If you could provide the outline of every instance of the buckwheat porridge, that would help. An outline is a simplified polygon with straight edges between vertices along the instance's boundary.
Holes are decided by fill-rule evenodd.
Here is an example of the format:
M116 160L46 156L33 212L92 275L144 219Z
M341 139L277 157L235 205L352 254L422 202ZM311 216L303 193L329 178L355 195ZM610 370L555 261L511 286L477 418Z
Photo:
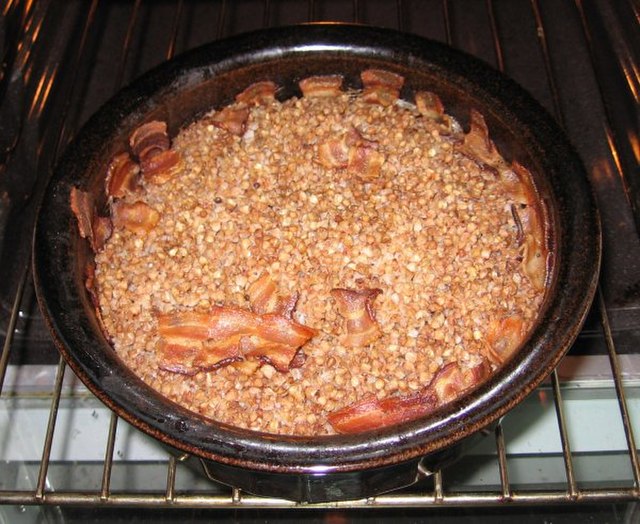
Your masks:
M97 216L92 196L75 187L70 198L82 235L91 241L97 256L87 284L114 350L139 377L171 400L216 421L275 434L317 435L363 431L424 416L481 382L515 352L534 323L544 295L550 259L545 214L528 171L502 159L489 138L483 116L472 110L467 134L445 112L437 95L419 91L410 103L398 99L404 78L387 71L364 70L361 91L343 90L340 76L312 77L300 82L302 96L278 102L276 84L258 81L237 96L235 103L213 111L170 138L163 122L146 122L131 135L129 150L113 158L107 174L108 217Z

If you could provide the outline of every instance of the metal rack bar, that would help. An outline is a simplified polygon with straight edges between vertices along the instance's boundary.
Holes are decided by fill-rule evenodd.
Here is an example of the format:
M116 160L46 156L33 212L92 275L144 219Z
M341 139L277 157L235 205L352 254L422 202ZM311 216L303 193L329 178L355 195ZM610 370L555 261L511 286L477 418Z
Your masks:
M636 492L640 495L640 463L629 411L623 384L621 371L616 350L603 294L601 288L598 288L597 299L601 317L601 321L604 332L611 367L620 411L632 467Z
M577 486L575 476L571 449L568 434L562 399L562 395L557 372L555 369L552 374L552 382L554 402L560 435L566 476L568 485L568 491L570 498L575 499L578 495Z
M112 412L109 426L107 443L106 447L102 480L101 487L101 500L108 500L110 493L110 485L113 462L113 458L117 429L118 417L116 413Z
M56 375L56 379L53 391L49 418L44 443L36 489L34 496L36 501L43 501L45 494L45 489L49 464L59 405L62 387L66 365L64 359L60 357Z
M180 21L182 14L184 6L184 0L179 0L176 6L174 17L173 26L171 33L171 37L169 43L166 55L166 59L169 60L175 55L177 42L180 26Z

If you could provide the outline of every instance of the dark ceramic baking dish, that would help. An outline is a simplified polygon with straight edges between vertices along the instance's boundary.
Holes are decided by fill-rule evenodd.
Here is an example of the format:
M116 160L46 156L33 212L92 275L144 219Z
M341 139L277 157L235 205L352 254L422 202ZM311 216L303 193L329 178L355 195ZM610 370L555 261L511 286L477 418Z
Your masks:
M310 501L362 498L407 485L459 455L463 448L523 399L552 371L578 334L595 292L600 260L600 222L582 164L553 119L519 86L480 61L443 45L410 35L371 27L321 24L272 29L214 42L161 65L118 93L81 130L57 166L41 207L34 239L34 275L38 299L56 344L69 365L93 393L128 422L171 447L201 459L208 476L258 494ZM424 89L439 93L448 111L465 127L471 107L483 113L495 142L505 159L518 161L530 170L549 211L553 242L554 261L548 292L539 320L518 354L480 386L427 417L390 428L348 436L299 437L267 435L216 423L176 405L145 384L123 364L103 335L84 285L86 265L92 255L88 242L81 238L68 202L72 185L93 193L104 206L104 176L111 156L123 150L129 134L142 123L153 119L167 120L171 136L208 109L229 103L238 92L257 80L269 79L281 86L280 99L299 94L297 81L311 75L340 73L349 87L359 87L359 73L366 68L381 68L399 73L407 79L403 93L410 101L413 91Z

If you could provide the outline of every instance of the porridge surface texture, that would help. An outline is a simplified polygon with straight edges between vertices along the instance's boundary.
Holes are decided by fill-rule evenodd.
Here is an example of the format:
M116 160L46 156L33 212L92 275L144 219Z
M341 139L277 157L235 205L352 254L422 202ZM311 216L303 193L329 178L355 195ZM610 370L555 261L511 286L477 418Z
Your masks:
M533 323L543 297L524 275L512 201L496 174L456 150L462 131L448 131L404 102L386 106L364 102L356 91L338 96L292 98L251 107L245 134L239 137L213 125L214 111L184 129L174 138L172 147L183 155L182 171L162 185L147 184L140 198L160 213L158 224L145 235L118 228L95 259L101 317L118 355L146 382L172 400L210 418L241 427L278 434L319 435L334 433L326 415L371 394L381 398L414 393L429 384L436 372L450 361L469 369L485 359L490 322L510 317L522 318L527 330ZM253 366L228 365L190 375L160 370L157 359L157 313L210 310L214 305L249 308L247 287L267 273L283 296L299 293L293 319L318 331L300 350L306 358L301 366L282 373L267 363ZM365 347L346 347L340 343L345 324L330 293L333 288L374 288L382 290L371 305L383 336ZM375 177L363 177L346 169L327 167L317 160L320 145L354 131L385 159Z

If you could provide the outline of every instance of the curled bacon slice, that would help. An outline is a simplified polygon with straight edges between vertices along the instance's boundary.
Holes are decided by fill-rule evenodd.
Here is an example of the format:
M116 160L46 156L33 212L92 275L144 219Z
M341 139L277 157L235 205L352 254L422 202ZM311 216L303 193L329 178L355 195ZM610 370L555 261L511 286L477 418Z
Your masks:
M383 291L380 289L363 289L357 290L336 288L331 290L330 294L336 301L336 305L340 314L345 320L346 332L343 336L341 341L345 346L352 347L360 347L368 345L382 336L380 328L375 318L372 302Z
M514 218L517 227L521 228L522 244L522 270L537 291L542 291L546 287L549 270L549 248L545 225L545 209L531 180L531 174L522 166L516 162L512 163L512 171L507 170L500 174L505 181L509 173L514 173L518 180L517 189L512 190L511 198L520 203L520 208L513 207Z
M299 348L315 335L316 331L282 315L273 313L261 315L251 311L233 307L214 307L208 313L183 312L157 316L159 333L161 340L158 350L159 364L162 369L180 373L191 374L210 369L249 357L253 357L269 362L280 371L287 371Z
M107 217L99 216L96 211L95 204L95 200L92 194L82 191L73 186L70 193L70 206L78 222L78 229L81 237L88 240L94 252L99 252L104 246L106 242L112 234L113 228L111 220Z
M379 399L373 395L368 395L361 400L347 406L328 415L328 421L337 433L354 433L378 429L413 420L430 413L439 407L453 400L488 377L490 370L489 365L484 361L476 367L464 370L457 363L450 363L441 368L428 385L415 393L403 396L399 395Z
M277 85L271 81L261 81L252 84L249 86L235 97L236 101L244 104L253 105L268 104L275 100L275 94L277 90Z
M348 166L350 147L347 140L346 135L339 138L333 138L323 143L318 146L318 160L320 164L328 168L344 168Z
M443 117L445 113L443 104L440 98L435 93L427 91L420 91L415 93L415 102L419 113L428 118L439 122Z
M371 180L377 178L385 161L385 156L374 148L363 145L358 145L349 149L348 162L347 166L348 170L360 176L366 180Z
M168 150L170 147L170 140L167 131L167 124L163 121L151 121L140 126L133 132L129 139L130 146L133 153L140 161L149 155Z
M521 206L512 207L518 243L522 246L522 270L536 290L543 291L547 284L547 276L549 272L550 256L546 226L547 222L545 215L546 210L534 185L531 174L525 167L514 161L511 166L502 158L489 136L487 125L482 115L473 109L470 113L470 131L465 136L463 143L459 148L462 153L480 163L491 167L497 170L501 180L505 185L508 196Z
M386 106L393 104L399 97L400 91L404 83L404 77L395 73L389 71L376 69L370 69L362 72L361 77L363 88L362 99L367 102L380 104Z
M227 106L212 116L211 121L215 126L225 130L234 135L241 136L245 133L246 125L249 115L249 110L246 106L238 107Z
M348 132L337 138L333 138L318 145L318 162L328 168L346 168L350 172L369 180L378 176L381 168L385 161L385 156L377 150L378 144L363 137L356 128L351 128Z
M299 82L299 86L304 97L332 97L339 96L342 92L343 77L339 75L327 75L325 76L314 76L303 79Z
M438 400L438 405L442 405L452 401L468 389L476 385L489 376L491 369L487 362L483 360L481 363L473 368L464 369L454 362L447 364L440 369L436 374L427 388L434 391Z
M299 297L297 293L284 297L280 295L275 284L268 273L265 272L255 281L248 287L247 292L252 311L259 314L273 313L284 317L291 320Z
M167 182L183 168L182 155L176 150L170 149L151 155L145 156L141 161L141 169L145 180L155 184L163 184Z
M433 391L421 391L413 395L388 397L380 400L373 394L368 395L362 399L344 408L328 414L328 421L336 432L345 434L362 432L382 428L416 419L433 411L437 406L437 399Z
M460 147L460 151L470 158L482 164L495 168L500 172L506 167L506 163L496 148L494 142L490 139L488 128L485 120L481 113L472 108L470 111L470 131L464 135L464 139Z
M108 197L120 198L124 197L128 194L137 192L140 188L139 180L140 166L133 160L129 154L125 152L114 156L107 169L106 186L106 193Z
M112 206L112 217L113 225L118 228L124 228L138 234L142 234L147 233L153 229L160 219L160 214L150 206L143 202L139 201L129 203L122 200L118 200Z
M269 274L265 272L255 281L248 287L247 292L252 309L256 313L261 314L273 311L278 307L279 297L276 285Z
M485 339L487 346L487 357L494 363L499 365L505 362L515 351L523 341L526 333L525 328L525 324L522 318L518 316L510 316L499 320L497 319L492 320L489 324L487 333Z

